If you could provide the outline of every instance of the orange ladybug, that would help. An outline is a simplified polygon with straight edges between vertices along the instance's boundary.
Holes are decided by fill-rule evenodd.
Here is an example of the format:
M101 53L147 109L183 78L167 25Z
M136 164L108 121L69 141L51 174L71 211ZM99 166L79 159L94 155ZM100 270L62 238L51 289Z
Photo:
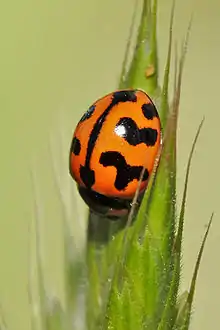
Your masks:
M91 210L100 214L119 217L128 213L130 206L138 185L138 181L143 168L145 168L144 176L140 189L140 196L143 193L147 186L148 179L152 171L161 141L161 125L158 113L151 99L144 91L136 89L122 90L113 92L99 99L92 105L82 117L75 130L71 145L69 157L69 166L70 174L77 183L80 194Z

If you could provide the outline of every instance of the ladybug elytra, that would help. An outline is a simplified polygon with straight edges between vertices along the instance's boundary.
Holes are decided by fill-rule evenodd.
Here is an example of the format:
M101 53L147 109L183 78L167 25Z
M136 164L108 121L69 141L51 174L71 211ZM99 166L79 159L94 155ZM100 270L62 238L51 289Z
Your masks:
M71 145L69 159L69 164L70 174L77 183L80 194L89 207L94 211L100 214L107 215L120 216L129 212L130 205L136 191L141 172L145 169L144 175L140 188L140 196L145 191L149 177L152 171L161 141L161 126L159 116L155 106L150 98L144 91L136 89L128 90L120 90L109 94L99 99L92 105L82 117L75 130Z

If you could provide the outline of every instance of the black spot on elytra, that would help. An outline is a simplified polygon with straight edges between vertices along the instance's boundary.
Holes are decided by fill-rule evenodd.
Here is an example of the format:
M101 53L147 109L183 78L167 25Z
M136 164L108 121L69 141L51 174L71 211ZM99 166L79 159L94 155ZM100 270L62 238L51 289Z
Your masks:
M147 103L149 104L143 104L142 106L142 110L143 114L148 120L152 120L154 117L158 117L158 113L155 106L151 103Z
M107 116L111 109L109 106L104 113L100 116L93 127L92 131L91 131L88 143L85 166L89 168L90 164L90 161L93 150L97 139L100 131L104 122L105 121Z
M83 166L81 164L80 169L80 176L82 180L86 187L90 189L94 184L95 182L95 173L93 169L92 171L89 167Z
M76 154L76 156L80 154L81 148L80 140L78 138L74 137L72 141L70 150L75 156Z
M148 128L139 129L134 120L133 120L129 117L122 117L118 122L115 129L116 134L120 136L126 140L130 145L135 146L139 144L144 143L148 146L154 146L157 140L158 133L156 129ZM121 134L119 133L122 132Z
M133 90L127 90L122 91L117 91L113 93L112 105L113 104L115 105L121 102L135 102L137 101L137 97L135 93L137 91Z
M95 108L95 105L91 105L93 106L90 106L88 110L86 111L82 117L79 122L80 123L90 118L94 112Z
M116 189L120 191L125 189L129 183L133 181L135 179L139 180L143 167L141 166L130 166L126 161L124 157L118 152L113 151L109 151L107 152L103 152L100 157L100 161L99 162L105 167L110 166L114 166L117 170L116 178L114 184ZM149 173L146 168L143 178L143 181L147 180L149 176Z

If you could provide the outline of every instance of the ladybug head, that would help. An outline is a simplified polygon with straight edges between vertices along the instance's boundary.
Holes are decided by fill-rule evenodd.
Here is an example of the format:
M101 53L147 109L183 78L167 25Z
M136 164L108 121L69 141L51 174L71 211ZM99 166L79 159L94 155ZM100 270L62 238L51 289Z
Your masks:
M90 189L80 186L78 186L78 189L81 196L85 202L94 213L107 217L112 220L117 220L117 219L127 215L128 214L130 209L131 201L127 200L124 200L116 198L111 198L98 193Z

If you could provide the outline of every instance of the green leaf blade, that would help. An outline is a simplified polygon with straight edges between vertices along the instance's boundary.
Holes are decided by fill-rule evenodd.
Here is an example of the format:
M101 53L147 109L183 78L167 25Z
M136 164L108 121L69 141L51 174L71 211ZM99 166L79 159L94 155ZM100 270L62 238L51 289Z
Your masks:
M124 81L124 86L128 88L139 88L144 90L151 95L156 95L158 88L158 75L157 52L156 24L157 20L157 2L158 1L154 0L153 7L150 0L144 0L143 4L141 20L139 25L138 34L136 42L136 46L130 66Z

